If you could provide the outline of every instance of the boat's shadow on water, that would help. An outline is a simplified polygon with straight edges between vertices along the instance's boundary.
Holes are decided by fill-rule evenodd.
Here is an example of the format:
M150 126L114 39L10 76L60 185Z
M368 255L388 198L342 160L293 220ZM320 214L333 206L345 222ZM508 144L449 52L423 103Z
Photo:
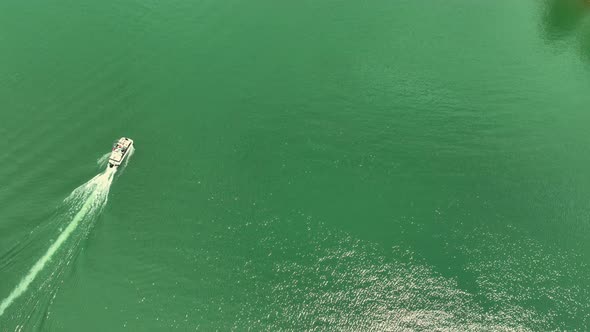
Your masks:
M545 0L543 3L543 9L541 25L542 36L551 47L561 48L568 43L574 44L579 48L580 56L585 60L590 62L590 1L586 0Z

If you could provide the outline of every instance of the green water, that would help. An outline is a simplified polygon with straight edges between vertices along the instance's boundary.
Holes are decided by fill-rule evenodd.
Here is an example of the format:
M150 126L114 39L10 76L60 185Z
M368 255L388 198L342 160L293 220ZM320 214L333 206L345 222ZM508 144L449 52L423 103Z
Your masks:
M415 331L590 330L590 112L590 7L577 0L523 1L308 1L86 1L57 0L52 2L4 0L0 4L0 299L5 301L54 243L61 244L23 293L0 315L0 331L336 330L351 331ZM135 139L137 149L127 165L115 173L107 201L75 195L70 192L105 169L97 160L110 150L110 143L123 135ZM73 231L62 244L60 234Z

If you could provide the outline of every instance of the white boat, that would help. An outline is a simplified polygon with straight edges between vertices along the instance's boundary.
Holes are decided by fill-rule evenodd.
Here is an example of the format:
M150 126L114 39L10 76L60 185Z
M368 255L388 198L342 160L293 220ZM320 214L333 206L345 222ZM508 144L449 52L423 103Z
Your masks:
M118 167L128 155L133 147L133 140L129 138L121 137L114 145L111 154L109 158L109 166L110 168L114 167Z

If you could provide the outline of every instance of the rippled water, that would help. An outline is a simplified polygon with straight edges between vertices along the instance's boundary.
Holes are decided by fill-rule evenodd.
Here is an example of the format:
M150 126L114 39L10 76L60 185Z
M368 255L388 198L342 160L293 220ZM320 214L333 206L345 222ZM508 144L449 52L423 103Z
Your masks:
M590 325L589 233L590 137L587 130L590 80L590 6L583 1L573 0L418 3L413 1L217 2L206 1L24 2L9 0L0 2L0 135L0 301L12 301L0 318L0 331L237 330L401 330L492 331L587 330ZM63 203L73 189L104 170L104 155L113 140L125 135L134 139L138 149L131 162L113 178L103 210L62 242L21 295L11 300L11 294L64 232L82 205Z

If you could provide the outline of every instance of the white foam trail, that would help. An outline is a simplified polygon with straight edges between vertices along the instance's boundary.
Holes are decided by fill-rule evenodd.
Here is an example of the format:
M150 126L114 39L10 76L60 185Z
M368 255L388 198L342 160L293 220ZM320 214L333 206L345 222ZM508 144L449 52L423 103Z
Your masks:
M129 161L133 155L135 151L134 145L131 145L129 149L128 155L125 161L124 162L124 166L126 167Z
M25 292L36 277L71 234L76 229L83 218L90 213L95 213L100 211L106 204L111 183L116 172L117 168L107 168L106 171L96 176L81 186L77 188L66 198L65 202L79 202L72 207L77 211L72 220L51 245L47 251L33 266L27 274L19 283L15 288L0 304L0 316L2 316L6 309L20 296ZM81 205L78 211L77 208Z
M98 166L104 166L108 160L111 153L109 152L108 152L102 156L96 161Z
M133 146L129 147L129 154L125 160L123 162L123 169L121 170L121 174L123 174L123 172L126 168L127 170L127 165L129 162L129 158L130 160L132 156L133 158L133 154L135 151L135 147L132 145Z

